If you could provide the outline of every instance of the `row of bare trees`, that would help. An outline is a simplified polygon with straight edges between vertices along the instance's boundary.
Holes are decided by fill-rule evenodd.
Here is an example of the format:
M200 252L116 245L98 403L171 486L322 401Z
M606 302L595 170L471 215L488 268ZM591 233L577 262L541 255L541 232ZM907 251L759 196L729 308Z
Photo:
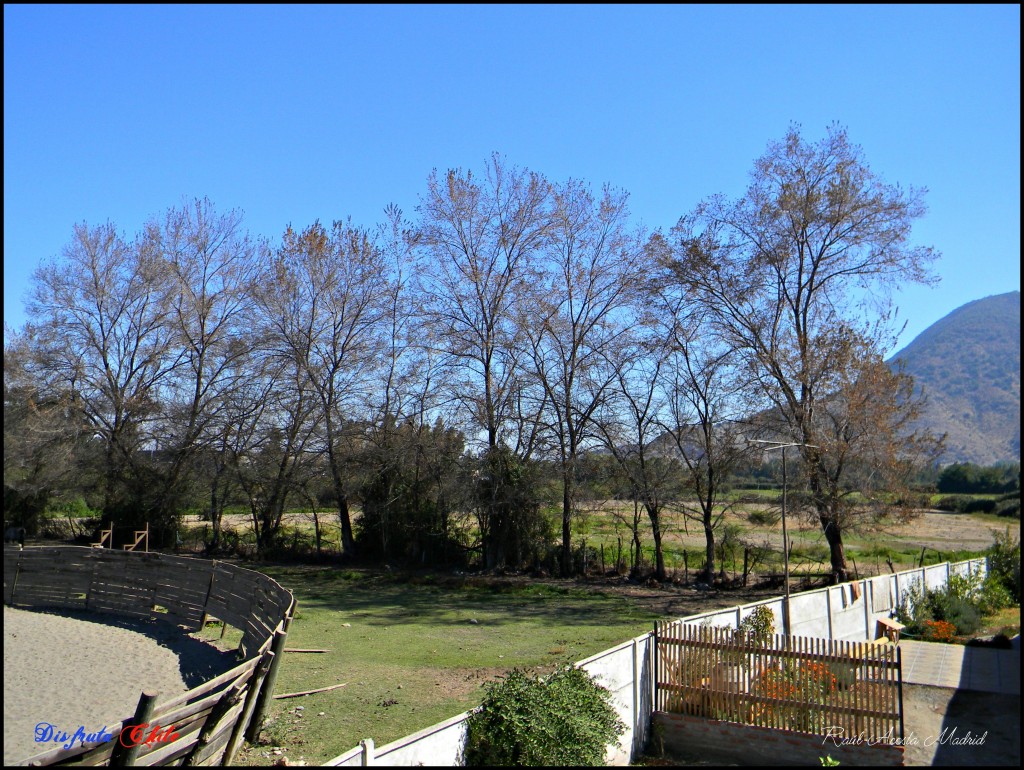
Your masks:
M833 571L845 577L842 535L857 515L890 513L914 464L926 459L927 444L910 427L919 403L908 378L882 362L889 322L885 291L902 280L925 280L931 252L907 246L910 223L923 212L919 193L885 185L872 174L843 130L833 127L824 141L809 145L794 127L757 162L747 194L735 202L712 197L666 234L645 232L631 222L625 193L572 180L560 184L492 156L481 175L459 169L431 173L414 222L389 206L383 225L368 228L346 221L286 230L277 244L245 233L238 212L220 213L205 199L174 208L129 239L110 225L79 225L64 252L34 274L27 324L5 343L5 506L45 507L47 499L83 490L118 523L171 522L186 508L200 507L212 520L216 548L226 505L244 500L261 549L274 545L289 507L335 508L344 554L434 560L461 549L487 568L535 561L552 536L538 464L557 470L560 569L572 573L572 523L579 510L579 463L594 452L611 459L649 520L659 577L664 577L663 512L681 509L707 533L706 578L713 577L723 486L757 434L800 443L809 503L832 548Z

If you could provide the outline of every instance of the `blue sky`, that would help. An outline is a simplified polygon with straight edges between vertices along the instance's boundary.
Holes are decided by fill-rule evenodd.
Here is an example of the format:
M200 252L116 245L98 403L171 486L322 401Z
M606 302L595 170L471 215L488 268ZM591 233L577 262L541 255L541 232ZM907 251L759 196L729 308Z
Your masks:
M290 222L297 227L349 217L367 227L382 220L385 205L395 202L412 218L432 167L481 169L491 151L556 180L572 177L628 189L635 221L666 230L705 196L742 194L754 160L795 121L814 142L833 121L845 126L872 168L889 182L927 188L929 212L914 230L914 241L942 251L937 288L914 287L897 293L901 316L908 324L901 345L951 310L973 299L1020 289L1020 7L1015 5L865 6L4 6L4 322L18 328L32 269L69 242L75 222L112 222L128 234L184 199L208 196L220 210L241 209L250 232L276 239Z

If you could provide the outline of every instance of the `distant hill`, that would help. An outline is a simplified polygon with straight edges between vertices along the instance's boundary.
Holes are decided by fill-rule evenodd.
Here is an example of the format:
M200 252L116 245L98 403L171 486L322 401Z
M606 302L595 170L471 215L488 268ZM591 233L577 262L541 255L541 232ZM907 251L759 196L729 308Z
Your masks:
M945 462L966 461L986 465L1001 461L1020 461L1020 291L987 297L965 304L930 326L889 361L901 359L927 397L927 406L921 422L938 434L947 433Z

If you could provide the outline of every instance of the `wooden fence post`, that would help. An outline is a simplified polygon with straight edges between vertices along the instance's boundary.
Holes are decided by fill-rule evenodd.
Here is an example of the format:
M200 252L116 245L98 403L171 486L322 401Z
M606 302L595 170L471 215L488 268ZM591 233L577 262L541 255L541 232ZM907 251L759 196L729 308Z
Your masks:
M269 669L258 694L252 718L247 727L245 737L250 743L255 742L262 728L262 723L270 704L277 674L283 654L287 631L286 627L275 633L272 649L274 655Z
M15 574L12 583L11 593L7 605L13 607L15 593L21 569L20 560L21 562L21 556L19 552L18 560L16 565Z
M155 707L157 694L143 691L140 696L135 713L130 724L123 727L140 728L144 731L144 726L148 726L151 715ZM119 734L117 743L111 756L110 766L133 766L143 745L141 740L133 746L125 746Z
M208 588L204 602L198 630L202 631L205 626L208 616L207 609L214 584L214 580L216 565L216 560L211 560L210 569L210 578Z
M250 718L263 681L275 656L272 650L267 651L249 679L249 684L244 705L234 727L223 756L222 764L227 766L232 764L242 738L243 732L250 723Z
M242 685L236 681L222 696L211 710L199 733L196 742L182 764L186 766L192 766L198 764L199 756L203 749L208 745L214 731L224 716L235 704L240 699L242 692Z
M898 644L895 650L897 666L898 684L899 732L899 737L901 741L905 738L904 725L903 690L902 659L902 651Z

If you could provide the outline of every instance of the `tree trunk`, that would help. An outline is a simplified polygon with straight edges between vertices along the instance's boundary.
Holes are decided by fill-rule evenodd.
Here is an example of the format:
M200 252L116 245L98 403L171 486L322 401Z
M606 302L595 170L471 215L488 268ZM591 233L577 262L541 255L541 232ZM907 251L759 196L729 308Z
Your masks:
M660 510L658 506L652 503L645 503L652 526L652 534L654 542L655 554L655 576L658 581L665 581L666 577L662 544L662 535L660 527Z
M338 498L339 519L341 527L341 535L342 555L348 558L354 558L356 552L349 508L347 495L342 492L337 481L335 487Z
M634 511L632 531L632 536L633 548L632 571L638 575L642 562L642 556L640 534L640 529L641 515L639 511L639 501L635 496L633 501L634 507Z
M210 509L210 516L212 532L212 539L208 547L210 551L215 551L220 546L221 530L221 512L218 506L217 488L219 479L216 476L211 486Z
M574 573L571 550L571 522L573 487L572 473L571 469L567 468L563 474L563 500L562 523L562 576L566 577Z
M827 513L819 513L819 519L822 525L824 534L830 550L830 558L833 584L845 582L848 578L847 566L841 532L839 528Z
M714 533L708 515L705 514L703 525L706 539L706 561L704 573L704 580L709 586L714 584L715 550L715 542Z

